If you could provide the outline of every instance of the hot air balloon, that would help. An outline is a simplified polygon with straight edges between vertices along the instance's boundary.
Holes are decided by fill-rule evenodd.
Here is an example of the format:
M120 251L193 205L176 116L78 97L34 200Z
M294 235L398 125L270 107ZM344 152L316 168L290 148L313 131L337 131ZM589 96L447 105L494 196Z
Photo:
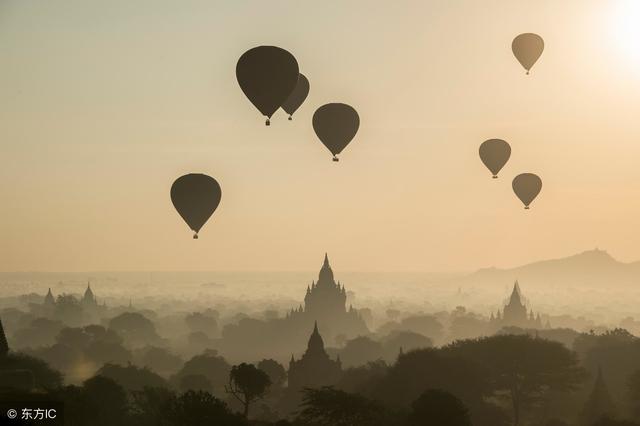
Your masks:
M504 166L510 157L511 151L511 147L506 141L498 139L490 139L482 143L479 149L479 154L482 162L491 172L494 179L498 178L497 174Z
M525 69L528 76L530 70L542 54L544 49L544 40L539 35L532 33L525 33L517 36L512 43L512 51L517 59Z
M303 74L299 74L298 80L296 85L294 89L290 94L282 105L282 109L289 114L289 120L292 120L292 116L294 112L298 109L305 100L309 92L309 83L307 79Z
M212 177L202 174L187 174L177 179L173 184L170 192L172 203L180 215L194 233L193 239L198 239L198 233L219 205L221 198L221 188L217 181Z
M299 73L298 64L294 56L285 50L274 46L261 46L250 49L239 58L236 68L236 77L243 92L252 103L267 119L265 124L270 126L270 118L283 103L296 87Z
M357 133L360 122L358 114L354 108L348 105L340 103L330 103L322 106L317 109L313 116L312 122L315 133L321 141L329 150L333 155L333 161L339 161L337 155L347 146Z
M542 187L542 181L537 175L530 173L524 173L517 176L513 179L512 186L513 189L518 198L522 201L525 206L524 209L529 209L530 204L537 196L540 192Z

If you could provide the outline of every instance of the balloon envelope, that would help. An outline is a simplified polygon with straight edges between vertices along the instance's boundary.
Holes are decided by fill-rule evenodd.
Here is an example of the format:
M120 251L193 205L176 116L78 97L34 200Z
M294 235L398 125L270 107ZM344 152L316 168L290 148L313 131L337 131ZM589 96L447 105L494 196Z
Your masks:
M506 141L498 139L490 139L482 143L479 149L479 154L482 162L491 172L493 174L493 178L498 178L497 174L505 165L510 157L511 151L511 147Z
M262 114L268 118L281 106L294 89L297 83L299 73L298 64L294 56L284 49L273 46L261 46L250 49L239 58L236 68L236 77L243 92L252 103Z
M350 142L355 136L358 130L360 122L358 114L354 108L348 105L340 103L330 103L322 106L315 111L312 121L314 130L318 137L334 156L334 161L338 161L336 155L340 153Z
M289 119L291 119L291 115L300 107L305 100L309 92L309 88L310 88L308 80L303 74L299 74L298 80L296 85L294 89L287 98L282 105L282 109L290 115Z
M516 58L527 71L527 74L542 54L544 49L544 40L539 35L532 33L525 33L517 36L512 43L512 50Z
M530 204L537 196L540 192L542 187L542 181L537 175L530 173L524 173L517 176L513 179L512 186L513 189L518 198L522 201L525 206L525 209L529 209Z
M180 215L192 230L195 232L194 239L198 238L198 233L219 205L221 198L221 188L217 181L212 177L202 174L187 174L177 179L173 184L170 192L172 203Z

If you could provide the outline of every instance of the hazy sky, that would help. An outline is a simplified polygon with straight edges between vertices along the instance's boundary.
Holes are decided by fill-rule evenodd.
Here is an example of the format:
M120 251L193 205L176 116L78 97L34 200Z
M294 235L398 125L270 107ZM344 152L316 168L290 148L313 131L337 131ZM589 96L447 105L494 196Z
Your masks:
M640 30L640 2L633 0L372 1L50 0L0 0L0 270L315 270L328 250L337 270L466 270L488 265L507 266L543 258L557 257L600 246L622 261L640 260ZM280 111L269 128L240 90L235 78L235 62L245 50L265 43L292 51L311 84L310 96L290 123ZM223 192L222 204L196 240L171 205L168 191L174 179L188 172L208 173L220 182ZM314 109L327 102L347 102L360 111L360 132L335 164L310 127ZM511 53L511 39L521 32L537 32L545 38L546 50L528 77ZM488 138L503 138L512 145L512 158L495 181L477 157L478 145ZM512 193L510 179L524 171L541 175L544 189L527 212Z

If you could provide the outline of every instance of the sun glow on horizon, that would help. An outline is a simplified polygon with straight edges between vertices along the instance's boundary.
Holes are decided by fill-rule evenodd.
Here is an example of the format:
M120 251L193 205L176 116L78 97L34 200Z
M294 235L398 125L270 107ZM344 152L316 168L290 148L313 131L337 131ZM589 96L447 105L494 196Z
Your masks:
M640 0L620 0L617 4L614 10L612 24L613 28L612 34L617 51L627 59L632 64L640 68Z

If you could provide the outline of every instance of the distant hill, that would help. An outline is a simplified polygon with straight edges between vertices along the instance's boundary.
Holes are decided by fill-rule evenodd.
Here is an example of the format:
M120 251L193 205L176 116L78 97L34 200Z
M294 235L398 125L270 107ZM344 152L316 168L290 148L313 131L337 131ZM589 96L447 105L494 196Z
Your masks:
M617 260L604 250L595 249L564 258L540 261L509 269L489 268L481 269L463 278L463 283L482 285L507 285L518 279L528 287L556 285L569 286L596 286L600 288L627 286L640 286L640 262L624 263Z

